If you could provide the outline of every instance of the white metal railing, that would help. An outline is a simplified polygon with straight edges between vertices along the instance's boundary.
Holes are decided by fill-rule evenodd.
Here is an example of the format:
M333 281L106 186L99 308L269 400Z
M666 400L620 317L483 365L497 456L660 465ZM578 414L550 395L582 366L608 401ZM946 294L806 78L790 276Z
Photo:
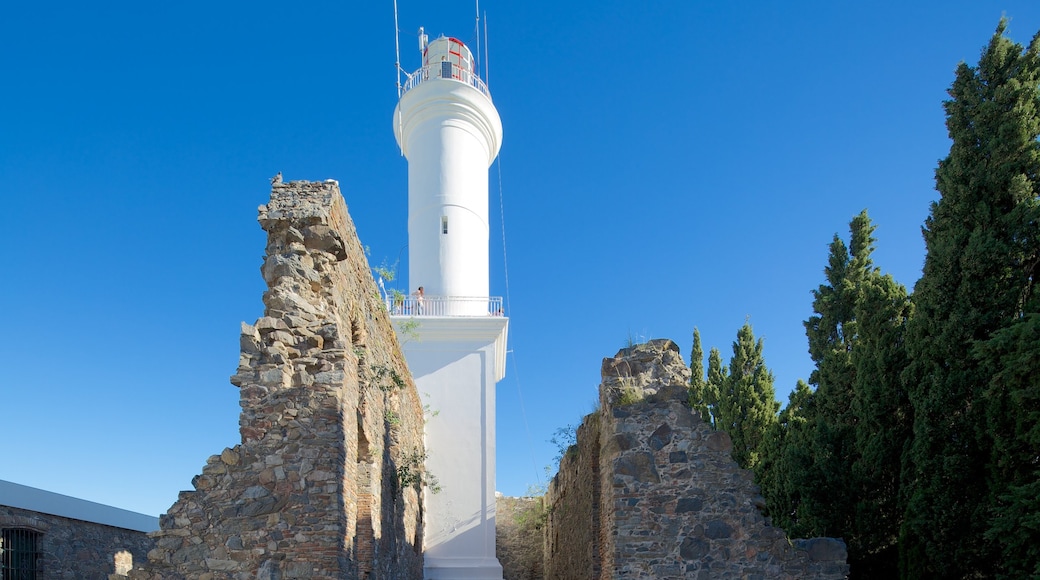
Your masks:
M399 316L504 316L502 297L462 297L416 296L390 295L385 298L387 308L391 315Z
M449 62L446 61L425 66L409 75L403 89L405 92L432 78L441 78L450 79L469 84L491 99L490 93L486 85L478 75L468 70Z

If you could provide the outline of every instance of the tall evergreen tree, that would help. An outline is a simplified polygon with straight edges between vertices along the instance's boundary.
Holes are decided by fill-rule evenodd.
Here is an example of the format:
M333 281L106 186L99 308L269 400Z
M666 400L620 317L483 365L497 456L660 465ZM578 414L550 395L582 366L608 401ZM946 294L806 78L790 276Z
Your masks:
M761 462L756 474L756 480L760 487L773 523L783 528L793 537L805 537L812 534L800 520L803 475L811 470L812 463L810 438L812 433L808 418L812 413L813 393L804 381L798 380L796 387L790 395L788 404L780 413L776 422L771 425L763 449Z
M1040 462L1037 458L1040 447L1040 312L1034 303L1028 313L1009 327L997 332L992 339L978 345L977 352L992 378L984 393L993 442L990 475L990 525L985 534L987 540L1000 546L1001 555L998 560L997 575L1003 578L1040 577Z
M850 564L854 566L853 576L860 578L893 578L898 576L898 558L897 541L904 507L900 499L901 456L912 435L912 412L906 390L900 376L908 361L905 344L905 331L911 308L907 290L890 276L873 270L861 282L854 311L857 322L857 343L852 352L855 379L852 409L855 419L854 432L857 451L851 475L858 487L853 528L846 537L850 539Z
M1006 21L1002 20L975 68L961 62L944 105L952 144L949 155L939 163L935 178L941 199L933 204L923 230L927 251L923 274L914 289L915 313L908 326L907 345L911 360L905 376L914 413L914 439L904 459L908 486L908 503L899 545L904 577L991 577L998 573L1001 549L990 527L995 512L1003 512L1000 498L1015 494L1001 482L986 480L993 476L990 449L995 439L987 414L987 386L993 384L995 369L971 356L974 344L992 340L991 345L1005 344L1003 329L1024 324L1036 271L1036 204L1040 166L1037 138L1040 133L1040 36L1034 38L1027 51L1004 36ZM1000 375L1003 356L991 357ZM1017 377L1017 369L1011 368L1002 376ZM1016 383L1015 390L1036 388ZM1010 392L1004 402L1015 400ZM1036 445L1031 458L1035 465Z
M737 340L733 344L733 356L729 364L730 374L724 384L724 390L719 397L719 411L716 428L729 432L733 442L733 458L744 468L755 469L758 464L767 432L776 419L779 404L775 399L772 374L765 365L762 339L756 341L750 324L746 323L738 332Z
M705 379L704 362L704 354L699 331L695 326L693 336L693 344L691 352L691 361L690 365L691 375L689 391L689 401L692 409L700 413L705 421L711 423L711 417L706 398L706 391L707 383Z
M711 425L716 429L720 428L721 413L720 404L720 398L727 388L729 372L727 367L723 365L720 351L715 347L711 347L709 354L709 362L707 374L707 378L703 400L709 412Z
M813 292L815 313L805 323L810 355L816 366L809 379L815 390L809 420L811 433L808 439L812 461L810 469L792 475L799 478L797 488L803 494L799 511L801 525L813 535L840 536L850 540L850 558L859 554L854 539L856 505L861 489L851 467L859 456L855 433L856 419L852 407L856 394L856 370L852 357L858 341L856 307L863 281L873 272L872 254L875 228L864 210L850 222L850 247L836 234L831 242L828 264L824 271L826 282Z
M815 390L801 383L781 415L767 448L760 484L775 522L797 536L827 535L844 537L848 545L853 577L892 577L896 572L895 543L902 511L897 503L901 452L908 436L907 398L899 377L906 364L902 334L910 307L905 289L873 266L874 226L865 210L851 220L849 246L836 234L831 242L824 282L814 293L814 315L805 322L810 354L817 366L810 378Z

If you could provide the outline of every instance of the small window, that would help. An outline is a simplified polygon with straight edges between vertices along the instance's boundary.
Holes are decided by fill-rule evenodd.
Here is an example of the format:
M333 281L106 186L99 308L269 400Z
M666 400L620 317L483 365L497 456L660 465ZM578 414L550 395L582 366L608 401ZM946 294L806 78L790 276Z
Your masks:
M448 219L446 216L442 216L441 223L441 230L442 234L447 234L448 232Z
M39 532L31 530L13 528L15 529L3 529L0 535L0 578L18 580L36 580L39 576L39 563L41 556L39 549Z

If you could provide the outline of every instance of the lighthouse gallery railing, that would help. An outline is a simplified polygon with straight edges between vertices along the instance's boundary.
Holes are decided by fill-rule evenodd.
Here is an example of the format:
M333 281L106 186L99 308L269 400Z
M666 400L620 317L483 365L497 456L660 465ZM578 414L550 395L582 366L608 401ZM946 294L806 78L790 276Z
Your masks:
M504 316L502 297L455 297L409 296L386 296L386 306L391 315L402 316Z
M403 90L405 92L432 78L438 78L451 79L471 85L490 99L491 95L486 85L478 75L468 70L449 62L445 61L440 63L424 66L410 75L405 84Z

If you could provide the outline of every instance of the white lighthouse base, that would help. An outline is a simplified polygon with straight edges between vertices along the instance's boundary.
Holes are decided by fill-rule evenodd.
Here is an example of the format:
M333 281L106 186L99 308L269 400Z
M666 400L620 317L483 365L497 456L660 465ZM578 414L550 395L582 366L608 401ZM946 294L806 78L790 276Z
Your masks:
M435 559L431 561L431 557L427 556L424 568L424 580L503 580L503 569L496 557L488 561L480 561L461 559Z
M428 407L425 437L428 475L439 481L439 490L425 489L424 576L426 580L503 580L502 568L496 557L495 528L496 505L495 488L495 385L504 375L508 318L493 316L461 317L394 317L406 359L420 395ZM413 329L401 330L401 321L415 321L419 326Z

